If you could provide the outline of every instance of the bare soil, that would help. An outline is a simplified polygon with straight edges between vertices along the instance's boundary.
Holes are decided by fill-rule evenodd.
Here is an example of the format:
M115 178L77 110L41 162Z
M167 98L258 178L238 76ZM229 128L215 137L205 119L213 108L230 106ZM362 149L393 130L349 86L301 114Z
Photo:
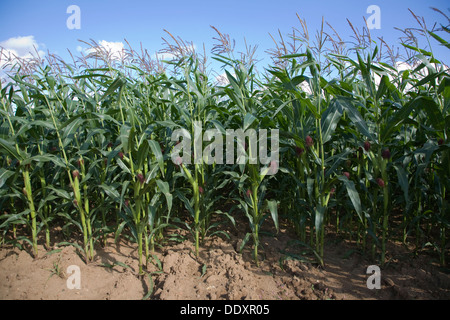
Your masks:
M238 249L245 233L245 223L240 223L241 227L227 229L230 239L215 236L206 240L201 247L199 257L194 256L194 245L184 230L174 230L188 239L182 242L173 241L157 248L147 264L147 276L138 276L137 244L122 238L117 244L109 238L106 246L96 248L95 260L87 264L74 246L56 246L47 250L41 244L39 258L33 258L29 251L6 245L0 246L0 299L42 299L46 300L89 299L103 300L116 299L141 299L147 295L149 299L174 300L184 299L195 300L223 299L228 300L305 300L328 299L338 300L385 299L450 299L450 276L447 269L440 268L433 257L427 253L413 255L410 249L395 243L390 243L388 249L389 262L381 270L381 289L367 289L367 280L370 275L366 273L368 266L374 264L367 256L362 254L352 242L328 235L324 255L324 268L317 264L290 258L303 255L305 248L294 244L296 237L286 225L277 233L271 228L266 228L266 233L261 236L262 247L259 267L254 262L251 255L251 239L241 253ZM71 265L79 266L81 274L81 289L69 289L67 285L68 274L66 269ZM59 234L55 231L53 237L58 240Z

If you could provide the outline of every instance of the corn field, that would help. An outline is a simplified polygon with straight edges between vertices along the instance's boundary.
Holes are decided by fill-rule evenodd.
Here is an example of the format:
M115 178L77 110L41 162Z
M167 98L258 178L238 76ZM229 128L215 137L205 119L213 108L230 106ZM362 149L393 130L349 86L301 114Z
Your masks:
M219 83L208 68L208 56L197 53L193 44L167 33L162 52L171 54L171 60L156 60L144 49L137 51L129 47L119 60L92 41L90 53L66 62L50 53L44 61L20 61L12 67L8 81L2 83L0 98L0 244L16 244L39 257L38 242L49 248L55 245L51 231L58 226L68 240L58 245L73 245L81 252L87 263L95 258L95 248L106 245L106 238L129 238L138 246L139 274L145 273L146 263L158 247L167 243L167 228L181 228L189 231L197 254L205 239L212 236L227 236L223 224L235 224L238 216L244 216L249 226L240 248L250 247L256 264L259 257L261 226L272 224L277 230L281 220L286 221L296 233L300 244L308 249L316 264L325 265L324 245L330 232L353 240L358 249L382 266L389 261L388 242L393 241L413 245L416 251L430 246L441 265L445 265L448 248L450 169L450 77L448 69L431 51L418 48L411 30L401 44L411 68L400 71L399 58L382 39L372 39L366 28L361 32L353 27L355 46L344 45L337 34L319 30L315 36L309 36L303 20L299 19L302 29L294 30L289 40L273 37L275 48L267 51L273 62L263 70L257 70L256 48L248 45L245 53L236 52L230 37L214 28L217 43L211 53L212 59L223 67L223 79ZM279 130L279 158L276 175L265 175L264 163L247 161L253 149L245 144L246 163L240 164L172 161L171 155L178 142L172 139L173 131L183 129L193 136L200 124L201 130L216 129L225 137L227 130ZM418 30L418 35L434 45L450 46L439 34L449 35L449 27L442 26L441 30ZM193 155L209 146L210 140L202 139L200 151L194 145Z

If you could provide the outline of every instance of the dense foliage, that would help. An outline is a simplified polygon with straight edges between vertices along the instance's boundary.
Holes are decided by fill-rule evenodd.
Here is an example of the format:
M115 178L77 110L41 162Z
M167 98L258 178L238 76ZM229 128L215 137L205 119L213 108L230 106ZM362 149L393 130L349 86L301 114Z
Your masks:
M361 249L383 265L387 259L386 243L392 240L413 241L417 249L433 245L443 266L445 262L449 221L448 191L450 187L450 145L448 134L450 123L450 77L447 68L432 53L409 44L403 44L413 54L408 62L413 67L400 71L396 62L389 63L380 58L380 46L372 40L366 47L329 51L323 49L322 29L315 47L305 40L292 52L280 43L272 53L274 61L263 76L256 72L253 51L236 59L227 37L216 30L220 41L211 56L224 67L226 82L216 84L205 67L204 60L179 39L172 37L166 49L174 58L170 61L149 65L149 55L133 52L121 62L96 50L73 65L60 61L38 66L26 75L20 69L1 87L0 154L0 230L2 243L29 244L34 256L38 255L37 240L41 239L49 249L53 244L49 231L56 225L84 255L87 261L94 259L96 246L105 243L108 236L130 236L138 244L141 273L156 244L163 244L168 226L191 230L197 253L202 240L211 235L226 236L221 223L235 223L236 214L248 217L248 232L241 246L253 245L254 258L257 263L261 224L272 221L277 229L279 219L286 219L298 234L298 243L307 248L319 264L323 262L327 230L353 238ZM279 130L279 161L276 174L267 176L264 163L226 164L172 162L171 153L177 142L171 139L173 131L183 128L193 136L200 123L202 130L217 129L225 136L227 129ZM426 37L449 48L449 44L435 33L427 30ZM82 234L80 242L75 241L72 232ZM18 235L15 230L25 225L26 229ZM86 64L92 58L97 67ZM202 150L210 143L204 139ZM247 155L253 149L245 145Z

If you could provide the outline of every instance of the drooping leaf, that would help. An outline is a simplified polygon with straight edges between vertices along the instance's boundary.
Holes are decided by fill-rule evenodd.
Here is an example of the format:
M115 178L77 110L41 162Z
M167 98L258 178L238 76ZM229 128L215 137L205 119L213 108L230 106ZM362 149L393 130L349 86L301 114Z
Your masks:
M333 134L342 115L341 107L340 109L338 103L332 103L326 110L322 115L322 140L323 144L327 143L331 138Z
M350 180L346 177L341 175L338 179L342 182L343 182L346 188L347 192L348 195L352 203L354 208L357 213L359 218L360 218L360 221L363 221L362 212L361 200L360 199L359 194L356 189L354 182Z
M273 222L274 222L277 231L279 230L278 225L278 205L276 200L269 200L271 201L267 201L267 205L271 214Z
M154 140L149 140L148 142L151 149L155 157L161 173L164 178L165 171L164 173L164 161L160 145Z

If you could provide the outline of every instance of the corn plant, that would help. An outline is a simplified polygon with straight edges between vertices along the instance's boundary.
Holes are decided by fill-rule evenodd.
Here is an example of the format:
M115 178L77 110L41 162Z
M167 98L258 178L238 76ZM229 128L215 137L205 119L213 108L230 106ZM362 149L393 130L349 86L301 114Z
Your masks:
M221 224L228 220L234 224L239 213L249 219L241 250L252 239L254 260L258 265L261 257L261 229L266 218L272 218L276 230L281 218L294 228L299 238L296 243L309 248L320 265L326 264L325 248L328 230L355 242L359 250L384 266L390 261L389 242L399 238L404 244L414 240L416 253L428 247L437 251L441 266L447 263L449 218L448 201L450 158L448 131L450 78L444 62L435 57L432 48L433 43L450 47L438 32L448 33L448 26L428 30L420 18L414 15L421 28L404 30L403 48L406 55L402 61L383 40L375 41L366 27L361 33L350 23L357 44L351 47L323 22L315 37L310 37L304 20L299 19L301 30L293 28L289 44L281 34L275 49L268 50L273 60L261 73L254 48L246 45L246 53L235 54L232 38L213 27L218 41L210 53L221 65L225 80L217 84L208 67L206 53L199 56L194 45L171 35L161 53L170 53L172 61L155 61L144 49L139 53L130 47L120 62L92 40L91 54L67 63L50 54L46 63L35 61L12 68L8 84L0 86L0 219L1 243L25 244L36 257L40 238L47 248L52 247L51 229L59 224L66 239L57 245L71 244L84 253L86 262L94 260L96 246L107 246L109 237L130 239L138 245L139 274L145 274L145 265L165 242L168 225L191 231L197 257L203 241L210 236L228 236ZM224 160L228 157L210 147L218 136L232 145L234 164ZM260 159L259 149L264 139L276 137L280 147L272 145L266 150L271 162ZM426 40L426 48L419 48L417 35ZM227 131L244 132L243 141ZM401 63L409 63L410 69L398 70ZM179 154L186 141L186 154ZM174 136L180 131L184 138Z

